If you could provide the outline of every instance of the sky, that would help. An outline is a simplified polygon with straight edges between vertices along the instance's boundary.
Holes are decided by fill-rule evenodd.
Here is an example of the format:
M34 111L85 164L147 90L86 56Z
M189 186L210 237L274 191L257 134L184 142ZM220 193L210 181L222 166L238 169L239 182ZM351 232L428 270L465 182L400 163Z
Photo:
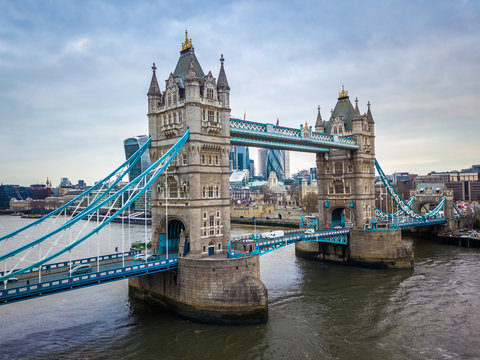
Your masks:
M146 95L151 77L151 66L155 61L160 88L165 89L164 81L175 67L187 29L203 71L218 76L220 53L225 56L225 69L230 87L231 115L253 121L275 123L277 118L282 126L298 128L300 124L314 125L319 105L323 119L328 119L343 84L352 101L358 96L361 113L366 112L368 100L375 121L376 157L386 173L401 171L423 174L433 171L459 170L480 163L480 1L474 1L274 1L182 1L0 0L0 183L26 185L45 182L47 176L57 186L61 177L67 177L75 184L80 178L90 184L102 178L125 160L123 140L133 135L148 134ZM291 172L315 166L314 154L291 153Z

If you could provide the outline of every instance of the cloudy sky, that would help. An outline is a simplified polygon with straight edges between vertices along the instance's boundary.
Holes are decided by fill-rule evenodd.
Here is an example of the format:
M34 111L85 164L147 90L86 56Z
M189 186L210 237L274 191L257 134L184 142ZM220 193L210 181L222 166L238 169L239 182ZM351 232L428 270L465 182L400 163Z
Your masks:
M35 1L0 0L0 183L26 185L45 181L48 176L56 186L62 176L75 182L82 178L89 184L102 177L124 160L122 141L129 136L147 133L147 92L151 74L151 64L155 61L161 87L175 67L186 28L204 71L218 75L220 53L224 54L226 71L231 90L232 115L260 122L275 122L278 117L282 125L296 128L302 123L314 124L318 105L322 107L322 117L328 118L343 83L352 100L358 96L361 112L366 111L366 103L370 100L376 125L376 156L386 173L405 171L423 174L433 170L461 169L480 163L480 1L301 1L150 1L53 0ZM314 156L292 153L292 171L314 166Z

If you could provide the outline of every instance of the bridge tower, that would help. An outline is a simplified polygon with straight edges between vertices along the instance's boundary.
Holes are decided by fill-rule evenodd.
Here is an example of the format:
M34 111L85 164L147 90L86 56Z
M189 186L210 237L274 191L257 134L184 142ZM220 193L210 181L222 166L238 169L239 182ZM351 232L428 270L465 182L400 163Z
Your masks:
M317 153L318 193L319 206L318 223L320 228L333 228L337 226L344 227L349 224L350 230L348 247L307 242L296 243L296 253L300 256L317 258L324 260L345 262L376 267L413 267L413 253L401 240L401 230L377 231L371 231L367 229L374 215L375 205L375 191L374 187L375 171L375 139L374 122L369 103L367 105L367 112L361 115L356 98L354 108L350 101L348 93L342 86L342 90L339 94L337 103L330 116L329 121L323 121L319 107L315 128L316 132L326 133L336 137L346 136L355 137L360 148L356 150L344 150L332 149L327 153Z
M148 117L151 140L150 154L152 162L160 158L189 129L189 140L170 165L165 176L161 176L151 187L152 215L152 238L153 250L159 254L178 254L178 269L129 280L131 296L166 306L187 317L202 321L225 322L261 322L266 320L268 295L265 285L260 281L259 257L228 259L226 246L230 236L229 154L230 150L230 89L225 72L223 54L220 58L220 70L217 79L209 72L205 75L186 31L176 68L165 82L165 91L161 91L157 81L155 63L148 93Z
M352 222L355 229L362 229L372 218L374 214L375 204L374 179L375 175L375 143L374 122L368 102L368 112L361 116L357 99L355 109L349 100L348 91L344 90L342 85L342 90L339 94L338 101L327 122L322 121L319 108L315 128L317 132L322 132L336 136L343 136L356 137L360 150L343 150L331 149L329 153L317 153L319 216L318 222L320 227L329 228L337 226L345 226L345 222Z

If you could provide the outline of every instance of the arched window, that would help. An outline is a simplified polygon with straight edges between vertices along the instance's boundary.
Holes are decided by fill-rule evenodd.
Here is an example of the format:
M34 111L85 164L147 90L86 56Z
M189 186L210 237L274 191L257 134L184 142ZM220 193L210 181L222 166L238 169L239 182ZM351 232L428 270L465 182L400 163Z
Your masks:
M202 198L205 198L206 196L206 188L204 185L202 188Z
M211 198L213 197L213 186L210 186L208 190L208 197Z
M201 157L201 163L204 164L205 164L205 154L202 154Z
M218 155L216 155L215 158L215 164L218 165L219 163Z
M215 197L218 198L219 196L219 189L216 185L215 190Z
M170 183L169 196L172 198L177 198L178 196L178 191L177 182L174 180L173 179Z

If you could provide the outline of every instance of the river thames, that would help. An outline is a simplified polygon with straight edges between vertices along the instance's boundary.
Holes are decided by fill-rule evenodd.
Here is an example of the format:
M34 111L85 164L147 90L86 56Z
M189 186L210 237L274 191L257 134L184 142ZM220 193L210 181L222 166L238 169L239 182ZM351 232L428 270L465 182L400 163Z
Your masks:
M415 266L413 270L385 270L360 268L302 260L296 257L293 245L261 256L261 278L269 291L269 320L265 325L243 326L220 326L200 324L186 320L166 311L130 302L128 295L128 284L126 280L0 306L0 353L2 359L292 359L471 359L480 358L480 279L479 271L480 251L437 244L429 240L413 239L403 236L412 245L415 255ZM4 216L0 220L0 236L21 225L27 220ZM252 227L232 225L232 236L253 232Z

